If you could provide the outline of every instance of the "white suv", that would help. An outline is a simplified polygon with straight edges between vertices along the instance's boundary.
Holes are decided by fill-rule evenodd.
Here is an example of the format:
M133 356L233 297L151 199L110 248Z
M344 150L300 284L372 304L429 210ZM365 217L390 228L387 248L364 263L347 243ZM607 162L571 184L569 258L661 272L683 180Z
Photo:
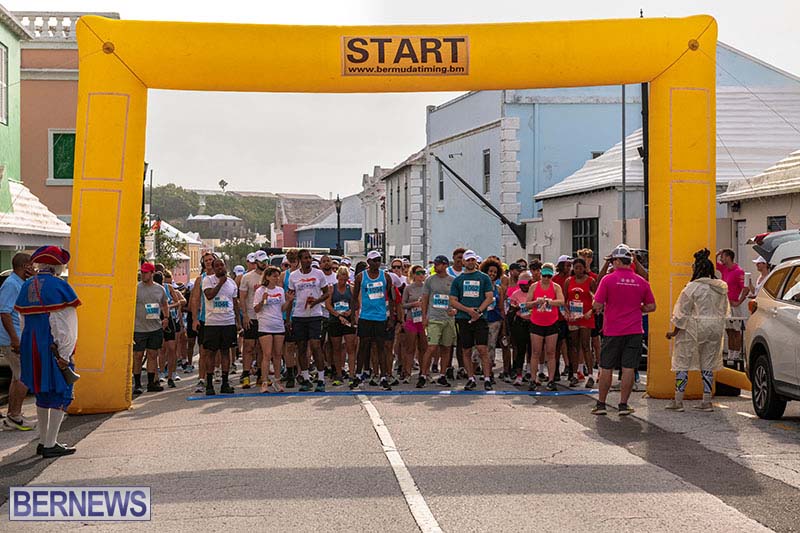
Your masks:
M752 400L755 412L760 418L777 419L783 415L788 400L800 400L800 259L789 259L779 264L768 276L755 299L750 302L751 316L746 325L745 344L748 348L748 372L752 385Z

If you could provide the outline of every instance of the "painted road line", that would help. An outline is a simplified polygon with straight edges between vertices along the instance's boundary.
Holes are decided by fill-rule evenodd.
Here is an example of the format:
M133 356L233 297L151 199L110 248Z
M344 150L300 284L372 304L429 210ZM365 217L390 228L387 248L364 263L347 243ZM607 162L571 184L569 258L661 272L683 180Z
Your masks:
M745 412L737 411L736 414L749 418L753 419L757 418L757 416L753 414Z
M411 513L422 533L440 533L442 530L423 497L396 447L391 435L376 408L366 396L359 394L357 397L369 415L374 429L382 445L385 454L392 468Z
M718 403L717 406L723 409L729 409L729 406L728 406L724 404Z
M370 396L497 396L533 396L550 397L588 395L597 394L598 389L585 389L581 390L547 391L474 391L452 390L397 390L393 391L373 390L356 390L352 391L300 392L265 393L255 392L249 393L219 394L211 396L199 395L186 397L188 401L216 400L234 398L248 398L259 397L263 398L276 397L314 397L355 396L361 395Z

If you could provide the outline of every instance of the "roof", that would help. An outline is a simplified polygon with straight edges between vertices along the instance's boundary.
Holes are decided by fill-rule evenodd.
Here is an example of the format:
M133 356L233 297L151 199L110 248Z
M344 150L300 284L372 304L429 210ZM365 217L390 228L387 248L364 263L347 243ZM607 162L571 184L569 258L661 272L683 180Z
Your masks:
M195 238L191 235L183 232L179 230L170 224L163 220L161 222L161 230L169 236L170 238L175 239L188 244L202 244L201 241Z
M34 38L34 34L21 24L19 20L10 12L0 4L0 21L13 33L18 36L20 40L31 40Z
M342 202L340 217L340 227L343 229L361 229L363 219L362 202L357 194L341 198ZM306 226L299 227L296 231L301 231L313 229L337 229L337 219L335 206L331 206L314 219Z
M718 185L725 186L732 182L762 172L776 161L788 155L800 145L800 129L790 125L800 125L800 90L765 88L756 89L754 94L745 89L719 87L717 91L716 179ZM597 158L587 161L583 167L557 184L535 195L536 200L572 195L602 189L621 186L621 141ZM643 165L636 149L642 145L642 132L640 128L626 138L626 181L629 186L643 186Z
M203 214L201 215L190 215L185 219L188 221L204 221L208 220L219 221L242 221L242 219L238 217L231 215L220 214L216 214L212 216Z
M26 187L21 183L9 180L9 187L12 201L13 211L8 213L0 214L0 233L24 234L64 238L70 237L70 227L53 213Z
M797 150L761 173L746 180L738 180L730 183L726 192L717 196L718 202L729 202L738 200L790 194L800 192L800 150Z
M385 180L389 178L397 172L409 166L417 164L425 164L426 160L425 155L425 150L423 149L406 158L406 159L396 166L382 175L381 180Z
M286 197L279 195L278 202L276 208L276 220L280 221L281 225L288 224L293 224L304 225L308 224L328 208L333 205L333 201L324 199L319 197L311 198L294 198L293 195Z
M29 39L37 41L65 41L72 42L76 41L76 34L75 30L77 21L83 15L93 15L113 19L120 19L119 13L113 12L65 12L43 11L15 11L10 13L15 17L19 25L29 34Z

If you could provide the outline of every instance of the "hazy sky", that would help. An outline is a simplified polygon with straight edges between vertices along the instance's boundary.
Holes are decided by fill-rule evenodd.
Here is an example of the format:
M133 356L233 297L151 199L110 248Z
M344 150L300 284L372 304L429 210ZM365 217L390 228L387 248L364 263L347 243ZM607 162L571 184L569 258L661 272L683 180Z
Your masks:
M155 172L155 183L173 182L186 187L215 188L222 177L232 190L350 194L360 191L361 175L377 165L391 167L425 145L425 107L449 100L457 93L369 94L340 95L182 92L150 91L146 156ZM117 11L123 19L295 24L376 24L532 21L638 17L641 7L646 17L683 16L705 13L717 18L720 40L790 72L800 75L800 39L797 35L800 0L761 1L729 0L706 1L696 0L572 0L564 2L493 0L334 0L279 2L228 0L221 2L156 0L0 0L9 10L94 11Z

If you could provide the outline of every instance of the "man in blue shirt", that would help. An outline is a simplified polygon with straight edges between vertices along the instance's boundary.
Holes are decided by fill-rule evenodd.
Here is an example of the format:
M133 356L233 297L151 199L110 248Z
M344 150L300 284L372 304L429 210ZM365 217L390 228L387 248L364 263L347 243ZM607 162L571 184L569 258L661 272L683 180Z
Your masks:
M488 351L488 341L489 329L485 314L486 310L494 301L494 295L493 286L489 276L477 269L478 257L473 250L467 250L463 256L463 262L464 270L452 283L450 291L450 305L457 310L456 323L461 346L464 365L469 378L463 390L474 390L476 386L474 368L471 359L471 354L473 347L477 348L484 371L484 390L492 390L491 375L491 364Z
M13 308L25 280L34 274L30 255L23 253L18 253L12 259L13 272L0 288L0 318L3 326L0 330L0 355L8 361L12 374L12 379L9 389L7 418L3 420L4 427L26 431L34 428L36 424L22 417L21 411L28 389L20 380L21 371L20 362L20 345L21 329L20 314Z

